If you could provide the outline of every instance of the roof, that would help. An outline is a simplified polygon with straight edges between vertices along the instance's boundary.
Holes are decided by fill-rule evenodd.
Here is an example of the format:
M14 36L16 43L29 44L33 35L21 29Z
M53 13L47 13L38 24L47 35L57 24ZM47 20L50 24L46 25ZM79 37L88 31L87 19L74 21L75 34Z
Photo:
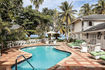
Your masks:
M93 14L95 15L91 15L82 17L83 20L105 20L105 15L101 14Z
M99 24L88 29L83 32L94 31L101 30L105 29L105 23L101 23L103 24Z
M105 15L103 14L95 14L87 16L79 17L75 20L71 23L73 23L80 20L80 21L83 20L104 20L105 22Z

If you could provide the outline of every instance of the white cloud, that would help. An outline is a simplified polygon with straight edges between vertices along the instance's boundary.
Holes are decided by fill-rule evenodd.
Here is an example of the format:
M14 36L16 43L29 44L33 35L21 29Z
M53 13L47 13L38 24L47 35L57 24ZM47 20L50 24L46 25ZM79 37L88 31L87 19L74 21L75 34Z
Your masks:
M59 9L58 6L60 6L62 2L66 1L71 2L70 0L52 0L54 1L50 0L44 0L44 3L40 6L40 10L41 10L46 7L50 8L51 9L56 9L54 8Z
M58 11L59 10L59 6L60 6L62 2L67 1L70 3L73 2L74 8L75 9L79 11L80 7L85 3L87 3L92 4L97 2L97 0L44 0L43 4L41 5L40 6L39 10L41 11L43 8L48 7L50 9L55 9L55 7ZM30 1L31 0L23 0L24 4L22 5L25 7L29 5L33 5L32 4ZM34 5L33 8L34 10Z
M31 5L33 4L29 1L31 0L23 0L23 6L25 7L29 5Z

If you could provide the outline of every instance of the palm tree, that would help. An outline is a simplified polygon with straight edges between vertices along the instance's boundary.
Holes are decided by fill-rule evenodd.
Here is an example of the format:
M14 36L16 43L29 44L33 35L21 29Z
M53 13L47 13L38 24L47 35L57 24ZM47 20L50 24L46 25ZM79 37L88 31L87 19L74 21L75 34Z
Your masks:
M101 14L105 14L105 0L100 0L97 2L99 3L92 6L94 6L93 11L94 13Z
M39 6L40 5L45 1L43 0L31 0L31 1L35 6L35 8L38 12Z
M62 20L60 19L58 19L57 26L57 31L58 29L61 34L65 34L66 30L66 29L65 25L64 25Z
M68 41L69 31L69 24L71 24L73 20L73 16L74 18L73 14L75 14L76 10L71 9L73 8L73 6L71 2L70 4L66 1L65 2L64 1L60 7L60 10L61 8L62 12L60 12L60 17L63 22L64 25L65 23L65 29L66 27L65 32L65 34L67 38L67 42Z
M4 0L0 0L1 4Z
M54 10L53 9L43 8L42 12L43 14L53 16L54 14Z
M42 12L45 14L48 14L49 9L47 8L43 8Z
M52 17L53 19L53 28L54 26L53 30L57 32L58 31L57 27L58 28L57 24L59 23L58 19L59 20L58 16L59 18L59 14L57 10L55 8L54 13L52 16L54 17Z
M79 12L80 12L79 15L82 16L86 16L92 14L91 8L93 8L87 3L85 4L81 7L81 8Z

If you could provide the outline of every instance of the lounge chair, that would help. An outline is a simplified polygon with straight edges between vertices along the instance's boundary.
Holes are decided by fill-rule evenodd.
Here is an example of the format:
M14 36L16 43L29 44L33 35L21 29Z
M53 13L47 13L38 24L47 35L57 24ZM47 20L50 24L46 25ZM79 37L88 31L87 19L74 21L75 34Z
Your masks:
M80 48L80 45L75 43L68 43L68 46L72 48Z
M102 51L98 52L93 52L89 53L96 59L98 59L102 56L105 55L105 51Z
M100 59L104 60L103 63L105 64L105 55L101 56L100 55Z
M68 46L70 46L72 48L82 48L80 47L81 45L84 41L82 40L76 40L75 42L69 43L68 42Z
M100 56L100 59L104 60L101 62L105 64L105 55L101 55L103 56Z
M105 55L101 56L100 55L100 59L101 59L105 60Z

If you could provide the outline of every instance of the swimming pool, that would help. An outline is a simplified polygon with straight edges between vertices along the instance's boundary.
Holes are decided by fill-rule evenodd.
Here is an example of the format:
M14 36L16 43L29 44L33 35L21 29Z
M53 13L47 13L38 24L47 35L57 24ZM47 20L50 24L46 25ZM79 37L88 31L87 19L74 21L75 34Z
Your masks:
M58 62L67 57L70 56L70 53L61 51L54 49L54 47L52 46L37 46L35 47L24 48L20 50L33 54L31 55L33 56L29 59L27 60L34 66L35 70L46 70L51 67L57 64ZM18 64L18 70L32 70L31 66L25 61ZM15 70L15 66L14 67L13 65L12 70Z

